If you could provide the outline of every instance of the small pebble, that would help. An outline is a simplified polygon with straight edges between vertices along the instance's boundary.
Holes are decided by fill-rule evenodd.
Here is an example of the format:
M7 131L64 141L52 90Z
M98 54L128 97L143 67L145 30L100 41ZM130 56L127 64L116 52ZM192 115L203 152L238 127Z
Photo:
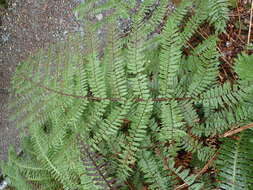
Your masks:
M227 47L229 47L233 44L231 42L227 41L226 44Z
M97 20L100 21L103 19L103 14L101 13L97 15L96 16Z
M6 182L5 180L1 182L0 185L0 190L4 190L7 186L8 185L7 180Z

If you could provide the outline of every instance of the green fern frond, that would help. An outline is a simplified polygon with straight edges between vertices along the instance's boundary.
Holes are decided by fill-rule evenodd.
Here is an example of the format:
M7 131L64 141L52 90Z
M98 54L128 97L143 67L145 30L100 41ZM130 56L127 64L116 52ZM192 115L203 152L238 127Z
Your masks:
M109 190L144 189L164 190L186 188L196 190L214 189L216 184L211 185L219 179L217 189L252 189L252 158L250 146L252 146L252 130L244 131L234 140L226 139L222 142L219 141L227 131L252 122L253 106L252 78L249 70L252 57L244 54L238 57L235 68L239 78L231 83L219 84L219 74L220 54L217 48L220 33L224 31L228 13L226 0L181 0L174 10L170 10L171 1L157 0L134 1L130 0L113 0L99 1L87 0L77 8L83 33L70 35L66 41L57 43L44 50L39 51L18 67L12 81L13 103L9 108L17 113L13 115L18 127L27 127L23 143L23 153L20 157L10 153L8 163L2 166L4 175L11 181L10 186L15 189L66 190ZM218 176L213 176L208 167L212 167L211 163L220 145L221 149L217 162ZM202 35L201 29L204 24L209 25L210 33ZM128 20L128 29L122 29L121 20ZM201 38L195 39L201 32ZM214 145L208 142L214 139Z
M185 135L184 138L181 139L181 143L180 148L185 151L193 153L196 153L197 155L198 160L204 162L208 161L214 154L215 150L215 149L208 146L204 146L202 142L198 139L188 135Z
M226 106L230 107L233 105L237 105L243 102L243 99L245 92L242 90L236 85L232 85L228 83L226 83L222 85L224 86L217 86L214 88L209 90L202 94L201 95L199 99L200 100L202 101L203 105L210 108L211 107L215 109L221 107L226 107Z
M184 167L180 166L176 168L175 166L175 162L172 160L168 160L168 166L169 170L173 173L172 174L176 176L186 184L193 190L197 190L202 189L200 188L204 185L201 183L195 183L196 177L195 175L189 173L191 172L187 169L183 169L183 168Z
M114 179L112 179L108 176L108 172L106 170L106 166L105 162L101 156L91 151L88 146L83 143L81 143L81 147L80 150L82 155L81 156L86 173L85 175L89 176L92 180L95 188L99 190L99 189L108 190L115 190L117 185L117 184Z
M150 98L149 93L148 85L148 81L147 77L144 72L145 68L145 63L146 63L144 51L145 50L144 46L146 42L144 41L146 40L142 30L135 25L134 26L134 31L132 35L130 37L130 41L128 44L128 56L127 54L128 62L127 67L129 76L130 74L133 77L129 77L129 82L133 91L134 96L137 98L141 98L146 100Z
M218 70L219 60L218 62L219 54L215 47L216 47L217 37L211 36L205 40L194 49L192 53L193 56L189 56L188 60L187 61L187 65L182 65L182 67L190 68L187 72L188 77L187 81L189 81L188 88L187 92L188 91L186 96L191 97L196 97L200 94L206 91L209 87L214 85L217 81Z
M56 144L53 149L49 146L48 145L48 141L47 143L45 136L43 139L42 135L41 130L39 127L35 127L30 130L30 131L32 135L32 142L35 150L38 156L38 159L47 171L50 172L51 176L56 180L60 182L64 187L65 188L69 190L77 187L78 186L75 182L74 178L73 177L68 169L71 165L64 165L64 159L66 162L66 158L64 153L61 157L57 156L56 156L60 149L62 150L62 148L66 142L60 140L58 145ZM59 162L63 164L63 165L59 165Z
M208 3L208 1L199 1L199 4L198 2L197 7L199 8L195 9L194 15L190 17L188 21L186 23L184 29L180 35L182 40L182 44L186 47L189 40L196 32L201 24L203 24L206 19L207 19L208 15L208 11L207 7L209 6Z
M160 190L165 190L169 189L170 183L170 179L166 174L163 169L163 163L158 161L154 159L154 155L147 151L143 151L140 157L141 157L141 159L138 163L138 165L141 170L144 174L144 178L145 182L149 184L150 189L155 190L159 189Z
M236 105L229 108L218 111L212 111L206 112L205 116L205 123L204 123L200 125L196 125L192 128L192 132L194 135L201 136L207 136L221 134L225 132L226 130L230 129L234 126L249 122L251 116L253 111L251 107L241 106Z
M175 20L177 25L180 25L183 20L189 11L189 8L191 8L193 4L193 2L192 1L184 0L175 8L175 9L173 13L172 12L172 16Z
M118 132L119 134L119 130L120 130L125 118L127 118L127 115L132 107L133 102L129 101L127 101L122 105L121 105L113 107L113 110L106 120L100 123L99 129L97 129L97 131L94 135L93 140L94 138L94 142L93 146L97 149L99 150L98 146L100 145L103 140L108 143L114 139L116 139Z
M168 2L165 0L160 0L158 4L152 12L151 17L149 20L151 26L156 26L161 23L163 19L166 15L166 12L168 15L167 11L168 13Z
M165 104L162 105L162 113L161 118L163 126L162 127L160 132L159 133L159 139L161 142L172 141L180 141L181 138L186 135L186 131L185 133L183 126L184 128L185 124L183 120L183 116L180 109L178 104L176 101L172 101L171 103Z
M253 63L252 65L253 59L253 55L247 55L244 53L240 55L239 55L237 59L236 58L235 71L238 75L241 80L251 81L253 80L251 70L252 72Z
M208 19L210 22L210 23L214 25L216 32L216 33L225 32L226 26L226 22L227 22L229 18L228 16L229 10L228 8L229 4L228 0L208 0L209 6L209 15Z
M195 108L194 107L192 103L187 101L188 102L178 102L181 110L181 112L183 115L183 117L187 125L188 126L192 126L190 127L197 125L197 124L199 121L200 120Z
M11 110L17 110L13 117L17 122L20 127L26 126L26 127L35 123L44 123L51 115L46 111L51 109L53 113L59 116L69 109L73 102L77 102L80 106L74 110L69 118L70 120L74 119L74 114L80 115L86 106L86 102L83 100L77 100L73 97L86 96L87 92L86 81L78 69L82 70L83 63L81 59L81 54L73 48L69 48L75 45L78 46L78 43L72 41L73 37L69 42L70 43L54 45L49 48L48 51L42 51L29 60L32 62L23 63L21 67L23 70L13 77L14 84L13 87L14 100L18 99L12 103L10 107ZM75 56L69 56L75 51ZM22 98L16 98L22 93ZM30 97L36 94L36 98L32 98ZM40 60L35 62L34 59L38 59ZM19 88L20 84L23 86ZM34 73L37 73L36 77ZM29 67L33 68L28 69ZM21 118L21 122L19 122Z
M17 167L13 167L13 162L10 160L14 160L16 157L15 153L13 148L10 148L9 151L9 159L7 163L4 163L2 160L0 163L1 168L4 175L8 176L8 178L10 185L11 186L15 187L17 190L21 190L21 188L29 190L31 190L33 189L31 185L25 180L24 176L21 175L18 168Z
M243 132L238 137L240 138L237 140L229 139L225 139L223 144L221 147L219 156L216 162L217 166L216 166L219 171L218 176L218 186L220 189L241 190L251 190L253 187L253 162L252 158L253 156L252 145L253 147L252 137L253 133L251 129Z
M153 107L153 103L151 101L147 101L145 102L140 102L138 106L134 117L132 120L131 128L129 130L129 136L127 136L127 144L123 144L123 152L119 155L120 159L119 158L120 165L118 173L123 173L119 176L123 179L127 179L125 178L129 176L129 172L131 172L132 171L130 167L128 166L133 164L136 162L137 154L140 149L140 146L143 142L146 136L146 131L148 122L151 115L151 112Z
M108 25L107 37L108 41L107 42L107 48L105 56L102 64L105 69L105 76L107 83L107 89L110 89L109 95L112 97L118 98L122 100L123 101L127 94L127 86L126 73L124 68L126 64L127 63L124 63L123 51L122 53L123 43L121 39L120 40L119 32L113 22L109 27Z
M175 84L176 76L177 76L180 65L181 53L182 55L181 49L180 42L181 44L181 39L178 33L178 27L173 17L171 17L166 23L162 38L162 48L160 56L160 66L159 64L160 70L159 77L160 93L161 95L170 97L171 95L172 97L173 88L175 88Z

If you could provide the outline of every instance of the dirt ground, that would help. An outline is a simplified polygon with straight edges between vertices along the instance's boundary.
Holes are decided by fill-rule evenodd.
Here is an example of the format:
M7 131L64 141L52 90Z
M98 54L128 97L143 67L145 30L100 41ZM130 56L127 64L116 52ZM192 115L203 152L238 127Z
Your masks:
M18 152L19 146L19 133L12 122L8 121L9 114L6 107L6 103L8 99L9 94L8 90L11 76L15 70L15 66L24 59L39 48L45 47L50 43L61 40L63 40L68 33L78 31L79 27L72 10L81 0L54 0L56 1L48 0L10 0L8 10L4 11L1 8L0 25L0 160L6 160L7 156L7 150L9 145L14 145Z

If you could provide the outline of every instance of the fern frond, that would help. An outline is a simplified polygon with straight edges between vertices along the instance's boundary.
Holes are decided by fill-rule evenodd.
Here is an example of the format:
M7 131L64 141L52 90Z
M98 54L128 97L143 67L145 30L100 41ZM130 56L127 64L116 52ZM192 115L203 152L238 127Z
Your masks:
M99 155L91 151L88 146L83 143L82 142L80 146L81 155L84 167L86 171L86 174L84 175L90 176L93 181L95 187L96 185L96 189L110 190L115 190L117 184L116 184L114 179L112 179L108 176L108 172L106 170L106 164L102 157L102 156Z
M148 87L148 79L144 72L145 69L144 65L146 61L144 53L143 54L144 48L144 43L145 37L142 32L140 27L138 29L138 16L134 22L133 29L134 33L130 36L130 40L128 44L128 65L127 63L128 74L132 76L129 78L130 84L133 90L133 96L144 101L138 103L136 112L134 116L130 119L132 123L129 130L129 136L127 136L127 144L122 144L123 152L119 155L120 159L119 160L120 164L118 174L121 179L126 179L129 175L130 169L129 165L134 164L136 159L136 153L138 152L140 145L144 139L146 134L146 130L149 118L151 114L153 107L153 103L150 99L150 94Z
M168 20L164 30L162 38L162 48L160 56L160 66L159 64L160 69L159 78L160 90L160 94L164 96L171 96L173 91L172 89L175 88L175 82L178 70L179 70L180 65L181 53L182 55L181 49L180 42L181 44L181 39L178 33L178 27L173 17L169 18Z
M205 91L211 86L212 86L217 82L218 68L219 63L218 58L219 58L219 54L216 50L216 44L217 38L213 36L212 36L208 38L203 42L196 47L192 53L194 55L189 57L187 61L189 66L185 66L188 67L193 67L187 72L189 84L188 91L186 96L189 97L196 97L200 94Z
M171 16L174 18L178 26L179 25L180 25L183 20L189 11L189 8L191 8L193 4L193 2L192 1L184 0L175 8L175 9Z
M136 154L139 150L140 146L145 138L147 126L149 119L153 107L153 103L151 101L147 101L145 102L140 102L138 106L134 117L132 120L131 128L129 130L129 135L127 138L127 144L122 144L123 148L124 148L123 152L119 155L120 159L119 158L120 165L118 173L120 174L119 177L123 179L125 179L129 176L129 172L131 172L132 171L130 167L128 166L134 164L136 161L137 156Z
M240 105L235 105L237 106L231 106L230 108L219 110L221 111L212 111L206 112L205 116L205 121L204 123L199 125L195 125L192 129L192 133L195 135L200 136L207 136L221 134L225 132L226 130L230 129L234 126L242 124L249 121L251 117L252 111L253 111L251 107L244 106Z
M86 71L88 78L88 83L90 88L93 95L94 96L103 99L107 98L107 95L105 79L102 70L101 66L101 62L98 57L98 41L96 33L96 30L91 25L87 25L87 32L86 36L84 40L86 42L87 46L87 54L85 57L86 61L87 59ZM90 114L88 118L87 116L87 125L85 131L87 132L91 130L93 130L97 123L102 117L109 103L107 100L99 102L91 103L92 107L89 112Z
M130 41L128 44L128 52L127 59L128 57L127 69L129 75L132 75L132 77L129 77L129 81L131 86L133 89L133 93L136 98L149 99L148 79L144 72L145 68L145 63L146 63L144 51L146 42L145 41L145 35L143 35L143 33L142 28L137 28L137 23L134 23L134 31L132 35L130 37Z
M151 17L149 20L151 26L156 26L161 23L161 22L166 15L168 11L168 2L165 0L160 0L158 3L158 4L152 12Z
M189 126L195 126L199 121L199 117L196 111L196 110L193 105L192 102L178 102L181 110L181 112L183 115L183 117L188 127Z
M205 106L211 108L211 107L215 109L216 108L229 106L236 105L243 102L243 99L245 92L236 85L232 85L228 83L226 83L222 85L224 86L217 86L214 88L209 90L202 94L201 94L199 99L203 104Z
M238 74L240 79L243 80L247 81L251 81L253 80L251 70L252 72L253 63L252 65L253 59L253 55L247 55L244 53L240 55L239 55L237 59L236 58L236 63L234 69L235 67L235 72Z
M194 174L190 174L190 173L189 169L184 169L182 168L184 167L180 166L176 168L175 166L175 162L172 160L168 160L168 166L169 170L173 173L172 174L177 176L178 177L193 190L197 190L202 189L200 188L204 185L201 183L195 183L196 177Z
M183 120L183 116L179 107L178 103L175 101L170 101L172 102L165 104L165 102L162 106L161 120L163 125L159 133L159 137L158 137L161 142L172 141L176 141L178 142L186 133L183 128L185 125L184 121Z
M124 68L126 64L125 62L124 64L124 58L122 53L122 49L123 45L122 39L120 39L119 32L116 27L115 24L117 23L112 23L108 28L108 33L107 31L108 37L107 48L105 56L102 64L105 69L105 76L107 83L107 89L110 89L109 96L110 94L110 97L120 98L123 102L125 97L126 99L127 91L127 86L126 73Z
M100 149L98 147L101 143L103 140L108 143L111 143L108 141L114 141L112 140L117 138L116 137L125 118L127 118L128 111L129 113L131 108L132 110L132 103L130 98L130 101L126 101L123 105L113 107L113 112L112 110L111 114L108 116L109 117L99 124L99 129L97 129L96 133L95 133L93 138L94 140L93 147L94 145L96 149Z
M153 158L155 156L148 151L142 151L141 158L141 159L138 163L138 165L143 173L144 173L144 178L146 183L150 184L149 187L151 189L157 190L157 189L161 190L165 190L169 189L170 183L170 179L166 174L166 173L163 169L163 163L158 161Z
M68 166L69 168L70 166L65 165L59 165L59 160L63 164L63 160L65 160L64 156L60 157L54 156L56 155L54 154L59 152L60 147L56 149L53 148L53 152L49 150L51 149L50 148L47 144L45 136L43 139L40 127L33 127L30 131L32 135L32 141L34 148L34 149L37 153L38 159L43 165L50 173L53 178L58 181L68 190L76 188L78 186L73 178L75 176L71 176L71 174L68 170ZM55 146L61 146L61 149L64 144L63 142L59 141L60 144L59 144Z
M152 189L156 190L179 189L185 188L194 190L213 189L215 185L210 183L219 180L217 186L221 189L252 189L252 141L252 130L250 129L237 136L237 140L225 139L223 143L219 142L225 132L251 122L253 111L253 79L246 70L251 67L252 57L242 54L236 61L235 70L240 78L232 83L218 84L220 57L217 47L220 32L224 31L228 13L226 0L183 0L169 13L171 0L147 0L143 1L123 0L86 0L77 9L83 29L82 34L71 34L65 42L56 43L45 50L39 51L18 67L12 81L14 100L10 109L16 112L14 118L18 126L26 127L26 136L23 140L23 154L19 157L15 154L9 156L9 161L5 166L1 166L5 175L11 180L14 189L66 190L101 190ZM199 33L204 23L214 25L214 31L210 26L210 32L216 33L202 35L199 44L191 43ZM216 156L217 146L221 146L220 153L217 163L218 174L216 178L207 169ZM122 20L127 20L127 30L122 29ZM215 146L208 141L214 139Z
M229 17L229 10L228 8L229 4L228 0L208 0L209 6L209 15L208 19L212 25L213 23L216 31L216 33L225 32L226 26L226 22L228 21Z
M46 51L41 51L30 60L32 62L23 63L19 70L13 78L14 83L13 88L14 100L10 107L11 110L16 110L16 114L13 114L13 119L17 121L19 126L22 127L45 122L50 116L50 113L46 110L52 110L52 112L59 116L63 114L71 105L75 100L80 106L72 111L72 116L70 116L68 120L72 120L74 114L80 115L86 106L86 102L83 100L76 100L75 96L86 96L87 92L86 81L82 79L82 86L79 80L84 77L82 71L83 62L81 58L81 54L76 49L72 48L74 45L78 46L78 43L72 41L73 39L69 38L69 42L65 44L60 43L52 46ZM75 56L69 56L75 51ZM35 63L33 59L40 59ZM50 53L50 59L46 56ZM17 97L22 94L22 97L18 98ZM34 94L35 98L31 98ZM20 84L23 86L19 88ZM35 73L37 73L35 77Z
M101 66L101 64L98 58L98 45L96 33L91 27L90 30L87 30L87 37L85 37L90 39L85 39L85 41L87 45L87 53L86 57L87 61L88 62L86 66L88 78L89 85L91 89L91 90L95 97L105 98L107 97L106 93L106 89L104 77Z
M219 181L218 186L220 189L243 190L251 190L253 187L253 162L252 158L253 156L252 145L253 147L252 137L253 133L251 129L243 132L239 136L238 140L229 139L225 139L223 145L221 146L220 153L216 162L218 171L218 179Z
M198 7L199 8L195 9L194 15L190 17L190 18L186 23L184 29L180 35L182 40L182 44L185 46L187 46L187 41L194 35L201 24L207 19L208 15L208 8L207 10L208 5L208 1L199 1Z
M189 135L185 135L181 140L180 148L185 151L193 153L197 153L197 157L199 161L205 162L207 161L214 155L215 149L208 146L204 146L202 142L200 140Z
M13 167L13 163L14 162L10 161L17 157L16 156L13 148L10 148L9 151L9 158L10 158L7 163L4 163L2 160L0 163L1 169L3 174L7 176L8 176L10 184L8 184L12 187L14 187L19 190L24 189L31 190L33 189L31 185L25 180L24 176L21 175L18 168L17 167Z

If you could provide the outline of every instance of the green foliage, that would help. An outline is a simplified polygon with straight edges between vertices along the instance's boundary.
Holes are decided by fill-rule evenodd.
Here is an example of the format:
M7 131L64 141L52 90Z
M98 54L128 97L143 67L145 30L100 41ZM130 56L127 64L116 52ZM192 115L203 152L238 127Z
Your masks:
M141 158L138 164L141 170L144 175L144 179L146 183L150 184L149 187L151 189L166 189L172 184L169 184L170 180L171 180L169 176L166 175L167 171L166 173L163 168L163 163L159 160L154 158L155 156L156 155L152 155L150 152L146 151L144 152L142 152Z
M198 172L213 156L218 149L218 137L228 130L250 123L253 111L252 92L252 77L249 70L252 56L244 55L239 56L235 70L240 78L232 83L220 84L218 80L220 60L220 54L217 50L218 34L225 29L228 16L227 0L188 1L182 1L168 17L168 0L146 0L138 5L130 1L109 0L101 4L88 0L76 9L84 27L85 35L71 34L66 41L58 43L38 52L20 65L12 79L12 97L10 109L14 111L13 118L19 128L25 132L23 140L23 154L18 156L10 149L9 162L0 164L3 172L10 182L10 186L19 190L27 189L74 190L98 190L103 189L114 190L141 189L145 188L157 190L176 189L181 186L195 190L199 189L230 188L234 189L243 188L252 189L250 182L253 170L251 166L252 156L250 149L252 145L252 131L246 130L240 136L239 141L225 139L220 148L216 167L218 171L217 179L221 179L218 184L213 184L213 176L208 173L202 176ZM190 48L189 44L192 37L199 33L200 27L204 23L214 26L213 33ZM95 15L111 9L111 14L94 24ZM129 29L123 32L119 27L119 20L129 18ZM180 157L186 155L193 155L186 167ZM105 38L102 42L98 33L103 26ZM208 139L215 140L215 146L208 143Z
M241 55L239 55L236 61L236 63L235 70L241 80L250 81L252 81L253 79L253 77L251 71L253 68L253 63L252 65L253 59L253 55L251 55L249 56L244 53Z
M229 13L228 4L228 0L209 0L209 10L210 8L209 15L208 14L210 23L214 25L216 31L219 32L225 32L225 28L226 22L228 19L228 11Z
M253 131L249 130L244 132L238 136L239 140L225 139L220 151L220 154L216 162L218 169L219 167L218 178L219 182L218 186L222 189L240 190L241 189L245 190L249 190L253 189L253 169L252 171L253 165L253 148L252 150L253 143L252 139Z

